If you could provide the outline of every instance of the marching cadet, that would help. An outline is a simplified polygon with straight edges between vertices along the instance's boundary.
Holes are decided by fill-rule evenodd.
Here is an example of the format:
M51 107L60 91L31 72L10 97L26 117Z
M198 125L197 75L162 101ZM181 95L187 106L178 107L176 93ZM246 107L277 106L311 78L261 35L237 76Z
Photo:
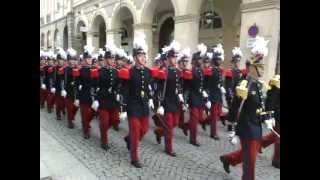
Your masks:
M108 129L112 126L119 121L119 106L120 96L118 90L118 78L117 69L114 68L115 62L115 50L113 46L107 45L105 53L103 57L105 61L102 66L99 70L97 97L99 104L99 111L100 129L101 147L106 151L110 148L108 144Z
M142 166L139 160L138 153L138 149L139 143L147 132L149 127L149 108L154 109L154 106L148 86L150 85L151 78L151 73L149 69L145 66L146 60L145 53L146 55L147 48L145 40L145 35L141 33L135 36L133 52L133 56L135 61L135 64L130 70L123 68L119 71L119 77L128 80L126 86L122 88L124 88L127 90L124 96L127 102L127 111L129 122L129 134L124 138L128 149L130 150L131 162L132 165L137 168L141 168ZM127 114L124 111L123 114Z
M46 95L47 109L48 113L51 113L54 105L54 95L55 91L54 84L54 66L55 68L54 59L55 54L51 51L50 50L47 54L47 58L48 64L45 68L44 66L45 74L44 83L46 87Z
M98 53L98 59L97 57L98 61L98 67L101 67L105 66L104 56L105 50L105 48L101 49L100 47Z
M46 87L44 83L45 75L46 59L46 53L44 51L40 51L40 107L41 109L44 108L45 101L46 95Z
M56 118L57 120L61 120L61 113L64 111L65 107L65 103L64 103L66 95L66 92L64 88L65 79L64 72L64 62L67 57L65 52L62 48L58 48L58 50L56 58L58 62L57 66L55 67L54 74L55 79L54 83L55 93L55 100L56 114Z
M232 103L234 102L233 99L235 95L235 88L244 77L244 70L240 70L239 65L240 62L243 55L242 52L239 47L235 47L232 51L233 56L232 57L231 64L232 62L232 68L230 69L226 69L224 75L225 73L225 79L226 95L226 99L229 109L233 108L234 105ZM231 131L231 127L235 125L233 125L234 122L229 121L232 120L236 119L235 118L231 116L235 114L230 113L231 112L235 112L231 110L230 112L229 110L228 118L229 116L228 125L228 131Z
M82 127L85 140L90 138L90 123L92 120L94 115L94 111L98 111L97 110L99 106L98 102L95 99L95 82L93 76L95 76L97 72L92 68L92 55L93 47L91 46L86 45L84 48L83 59L83 64L78 73L79 75L77 83L77 87L78 93L77 91L78 98L75 100L77 101L79 97L80 107L80 108L82 123Z
M65 75L66 83L65 81L66 99L67 118L68 122L68 128L73 129L74 127L74 123L76 112L78 111L79 105L79 100L75 101L76 99L76 92L77 94L76 86L76 82L78 76L80 76L74 73L80 72L79 71L77 65L77 53L74 49L70 48L67 51L67 56L68 66L65 67Z
M276 133L280 134L280 75L274 75L274 77L270 80L269 84L270 88L267 92L266 105L266 111L274 111L275 124L274 129ZM262 137L261 145L263 149L270 145L274 143L274 152L272 160L272 166L273 166L280 169L280 137L277 136L274 132L270 132L270 133Z
M263 59L268 53L267 45L268 41L265 41L264 38L257 36L252 51L253 56L250 62L249 73L246 79L242 80L236 88L236 97L234 97L237 102L237 109L235 109L237 116L236 134L233 130L229 135L231 144L237 144L237 139L236 135L239 136L241 144L241 149L221 156L220 159L226 172L230 173L229 165L235 166L243 161L243 171L242 180L255 180L255 165L257 152L259 148L262 135L262 123L265 123L268 129L272 130L275 123L272 117L272 112L266 112L263 93L262 94L263 84L259 79L260 79L264 69Z
M121 70L119 69L123 68L126 63L126 59L125 61L126 54L125 51L121 48L116 48L115 64L116 69Z
M205 87L209 93L208 97L210 101L208 102L213 105L208 105L208 109L210 109L210 114L209 118L210 126L210 137L216 140L220 140L217 131L217 122L220 117L222 110L222 93L225 93L225 90L223 86L223 70L221 66L221 64L224 59L224 52L223 48L221 44L217 44L219 45L213 47L212 50L212 72L207 76L206 77L206 87ZM207 96L207 93L203 95Z
M159 88L161 92L160 104L161 104L157 111L160 115L165 117L162 119L161 117L162 123L162 130L165 137L165 153L173 157L176 157L176 153L173 150L173 134L174 128L178 125L180 117L180 103L183 103L184 101L182 93L181 79L179 71L176 66L176 61L179 49L180 49L180 45L177 41L173 41L168 48L168 51L166 52L168 61L168 65L165 69L158 73L158 78L162 80L159 84ZM163 135L162 134L156 134L159 136Z
M206 93L204 87L205 89L204 82L205 84L203 71L201 67L202 61L202 56L206 55L207 47L203 44L199 44L198 47L198 52L194 53L192 57L192 68L193 69L184 71L183 77L184 81L185 88L184 92L186 95L190 109L190 119L188 125L188 129L190 130L189 139L190 144L199 147L200 145L197 140L197 134L198 128L197 126L199 122L203 121L203 113L205 102L205 98L207 98L207 91Z

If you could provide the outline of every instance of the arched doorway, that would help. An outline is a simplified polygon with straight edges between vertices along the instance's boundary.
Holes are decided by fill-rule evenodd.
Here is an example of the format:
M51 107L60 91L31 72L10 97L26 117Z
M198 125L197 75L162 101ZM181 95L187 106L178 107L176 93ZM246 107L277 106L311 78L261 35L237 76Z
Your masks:
M92 30L93 34L93 46L96 48L103 48L105 46L106 42L106 24L104 19L101 15L97 15L99 16L96 16L93 22Z
M124 6L120 6L118 11L119 12L115 13L114 18L112 21L112 28L114 32L113 36L114 44L122 48L129 54L131 54L133 45L133 40L134 36L133 29L134 20L133 15L131 11L128 7Z
M68 28L66 25L63 32L63 49L66 50L68 49Z
M55 48L59 46L58 42L59 36L58 38L59 33L58 35L58 29L56 29L54 35L54 46L53 44L54 48Z
M84 47L87 43L86 44L87 39L87 35L85 23L83 21L79 21L77 25L77 29L76 29L77 31L76 38L78 41L78 45L77 50L80 52L82 52Z
M51 49L51 31L48 31L47 34L47 48L50 49Z
M174 21L172 17L170 17L166 19L161 26L159 34L159 52L161 52L162 47L166 46L164 45L169 45L171 41L172 41L174 37L173 38L174 26Z

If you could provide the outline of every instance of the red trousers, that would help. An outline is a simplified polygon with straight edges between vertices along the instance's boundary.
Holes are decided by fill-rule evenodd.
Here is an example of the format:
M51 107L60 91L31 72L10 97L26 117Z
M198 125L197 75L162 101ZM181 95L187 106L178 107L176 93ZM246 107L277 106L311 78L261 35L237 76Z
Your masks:
M93 116L94 111L89 104L84 103L80 103L80 108L82 123L82 127L84 135L90 135L90 128L91 128L90 124L91 120L92 122Z
M217 122L220 117L222 110L222 104L220 103L213 103L213 104L211 108L211 113L209 118L211 119L209 119L210 125L210 136L213 137L211 136L216 136L218 135L217 130Z
M180 107L180 111L179 124L179 128L183 129L185 125L184 120L184 113L182 108L182 104Z
M64 98L60 95L55 95L56 114L57 118L61 118L61 113L64 112L65 106L65 98Z
M119 110L118 108L115 108L111 109L100 109L99 112L100 128L101 144L108 144L108 134L107 132L110 127L115 125L117 122L119 118Z
M274 133L270 132L270 133L264 136L263 137L261 141L261 146L264 148L274 143L274 149L273 160L271 161L275 162L280 163L280 138L277 137ZM280 133L280 130L275 128L276 132Z
M196 142L197 136L197 126L199 122L203 122L204 121L203 118L203 113L204 109L203 108L199 108L193 107L192 109L191 107L190 115L190 119L189 124L190 134L189 139L190 137L190 142L192 142L196 143L197 141Z
M48 90L46 90L47 94L46 92L47 96L47 98L46 99L48 112L52 112L51 111L54 105L55 99L55 95Z
M40 88L40 106L44 107L45 102L47 97L47 91Z
M66 100L67 117L69 123L73 123L71 122L75 120L76 111L77 112L78 110L78 106L77 108L74 104L74 101L68 98Z
M127 139L129 139L130 146L130 152L131 160L133 161L137 161L139 160L138 153L138 149L139 143L147 132L149 127L149 123L148 116L140 118L139 118L132 116L130 117L129 118L129 133L126 138ZM128 137L129 135L129 138Z
M255 166L257 153L260 147L260 140L259 140L240 139L241 143L241 149L227 154L223 155L227 162L233 166L235 166L240 163L243 162L243 171L242 180L254 180L255 178Z

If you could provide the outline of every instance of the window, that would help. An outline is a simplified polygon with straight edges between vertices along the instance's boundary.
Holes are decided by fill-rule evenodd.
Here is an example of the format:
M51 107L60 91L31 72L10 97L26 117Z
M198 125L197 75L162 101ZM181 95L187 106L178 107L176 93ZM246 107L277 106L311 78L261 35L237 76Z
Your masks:
M207 12L205 12L201 14L200 23L199 25L201 29L215 29L222 28L222 18L215 12L213 12L212 21L206 17L208 17L208 15L206 14L210 13L209 11Z

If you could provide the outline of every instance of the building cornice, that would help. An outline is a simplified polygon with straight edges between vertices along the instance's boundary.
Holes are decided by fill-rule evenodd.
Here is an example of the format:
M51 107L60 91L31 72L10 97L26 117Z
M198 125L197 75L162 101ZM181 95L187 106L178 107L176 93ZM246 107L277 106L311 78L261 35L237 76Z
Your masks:
M53 24L59 23L61 21L66 19L67 15L64 16L60 18L50 22L51 23L45 23L47 24L40 25L40 29L43 28L44 28Z
M152 24L145 23L141 23L139 24L135 24L133 25L134 29L152 29Z
M247 3L241 4L240 8L242 13L248 12L252 12L271 9L276 9L280 10L280 1L278 0L263 0L261 1L254 2L250 3Z
M175 16L174 18L175 24L182 23L186 22L197 21L199 20L199 16L194 14L186 14L188 15Z

